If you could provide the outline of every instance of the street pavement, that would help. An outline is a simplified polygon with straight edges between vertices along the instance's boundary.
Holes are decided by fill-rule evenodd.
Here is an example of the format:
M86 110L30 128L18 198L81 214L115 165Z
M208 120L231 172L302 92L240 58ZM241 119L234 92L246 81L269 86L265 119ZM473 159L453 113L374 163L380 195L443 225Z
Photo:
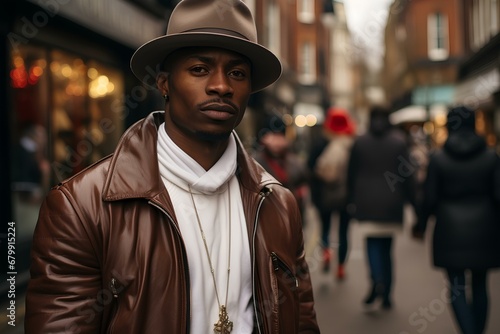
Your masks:
M410 209L406 211L404 230L397 237L393 246L394 276L393 306L391 310L376 309L368 312L363 308L362 302L369 290L369 275L364 241L356 222L351 222L349 230L350 248L346 268L346 277L342 282L335 279L337 223L335 215L332 227L332 244L333 252L332 272L323 273L321 266L322 253L319 244L319 224L316 209L309 207L306 211L304 231L306 240L306 251L310 268L314 291L318 321L323 334L458 334L459 332L452 318L448 294L449 289L443 271L431 266L430 239L428 234L423 242L412 239L409 228L413 217ZM489 275L490 304L488 325L485 334L500 334L500 271L496 270Z
M429 236L423 243L412 239L409 232L409 223L406 223L402 234L397 237L393 246L394 262L394 277L393 308L389 310L377 309L368 313L362 306L362 301L369 289L368 273L363 239L355 222L350 225L349 232L350 246L346 270L346 278L342 281L336 281L333 270L324 274L321 267L322 252L319 246L319 224L316 210L309 205L306 211L304 230L306 252L313 284L317 315L322 334L458 334L450 312L447 294L449 290L442 271L431 266ZM489 277L490 301L489 317L487 331L483 334L500 334L500 271L492 271ZM24 333L23 323L24 319L24 295L21 290L17 296L16 313L16 326L9 326L6 310L7 304L1 303L0 334L19 334ZM334 222L332 226L332 247L334 251L332 270L336 265L336 253L337 219L334 215ZM411 221L411 211L407 211L406 221Z

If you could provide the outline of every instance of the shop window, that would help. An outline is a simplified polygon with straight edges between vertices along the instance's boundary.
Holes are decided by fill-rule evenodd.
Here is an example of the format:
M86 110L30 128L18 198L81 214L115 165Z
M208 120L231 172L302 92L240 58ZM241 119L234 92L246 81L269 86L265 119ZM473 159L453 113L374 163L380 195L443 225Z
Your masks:
M92 59L84 59L72 53L49 49L41 46L23 45L12 51L10 56L10 94L12 98L11 124L12 132L12 155L10 159L13 173L12 188L15 219L34 225L42 199L50 187L71 176L101 158L112 153L124 129L123 101L124 91L124 83L123 74L117 69Z
M87 147L79 143L83 138L88 115L86 101L87 89L86 66L83 60L70 54L59 51L53 51L50 55L50 71L52 83L52 88L50 93L51 105L50 119L51 123L52 145L52 170L54 174L55 181L59 182L79 171L91 162L88 158Z
M112 152L123 130L123 118L121 114L120 102L123 95L123 80L120 72L91 60L86 62L75 56L58 51L53 51L50 67L53 79L52 99L53 103L52 113L53 153L53 167L54 177L59 181L70 176L106 155Z
M57 180L65 179L106 155L112 152L123 130L123 118L121 114L122 110L119 106L123 92L123 80L120 72L91 60L86 62L75 56L58 51L54 51L50 66L53 78L54 86L52 93L53 104L52 113L52 128L54 155L53 169Z
M21 243L31 238L41 202L50 184L50 164L48 140L48 102L47 98L48 86L47 52L42 49L29 45L14 49L11 54L10 61L9 93L14 109L10 114L11 142L11 156L8 160L11 164L12 177L11 182L11 196L14 218L20 224L16 232L17 243Z
M121 72L113 68L103 65L96 61L89 61L88 76L90 80L88 85L89 89L89 108L90 122L88 127L89 137L95 145L91 160L95 161L113 152L117 144L124 129L124 116L122 105L124 90L124 81Z

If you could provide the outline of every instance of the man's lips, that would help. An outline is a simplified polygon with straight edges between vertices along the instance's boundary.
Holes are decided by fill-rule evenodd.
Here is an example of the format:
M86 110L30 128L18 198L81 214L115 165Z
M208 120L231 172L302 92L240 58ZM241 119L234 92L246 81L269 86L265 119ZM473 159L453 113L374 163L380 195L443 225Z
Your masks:
M199 109L204 112L209 111L224 112L232 114L236 114L237 112L235 108L229 105L225 104L212 104L204 106L203 107Z
M206 116L214 120L221 121L227 120L231 118L235 115L237 114L237 110L233 107L229 105L225 104L210 104L204 106L200 109Z

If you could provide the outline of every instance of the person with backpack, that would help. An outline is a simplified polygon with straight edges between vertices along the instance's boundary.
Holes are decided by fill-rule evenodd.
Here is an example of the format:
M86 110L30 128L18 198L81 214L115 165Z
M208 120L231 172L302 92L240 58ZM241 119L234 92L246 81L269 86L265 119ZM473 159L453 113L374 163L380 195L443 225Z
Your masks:
M345 275L344 265L347 257L348 249L348 232L349 216L346 209L347 197L347 165L352 144L354 139L355 125L348 112L340 108L329 108L323 127L323 138L312 148L308 163L311 173L310 189L311 193L311 200L318 210L321 223L321 242L323 261L323 271L329 271L332 254L332 248L330 242L331 225L333 212L338 214L338 259L336 275L337 279L344 279Z

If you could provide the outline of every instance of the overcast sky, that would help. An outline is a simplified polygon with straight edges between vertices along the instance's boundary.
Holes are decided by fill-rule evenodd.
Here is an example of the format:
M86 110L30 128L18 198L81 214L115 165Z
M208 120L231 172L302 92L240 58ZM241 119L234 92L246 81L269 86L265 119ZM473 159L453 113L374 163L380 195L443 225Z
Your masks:
M382 47L384 31L390 5L394 0L344 0L344 4L346 12L348 24L350 30L356 47L361 47L368 50L369 61L371 65L376 66L379 64L383 53Z

